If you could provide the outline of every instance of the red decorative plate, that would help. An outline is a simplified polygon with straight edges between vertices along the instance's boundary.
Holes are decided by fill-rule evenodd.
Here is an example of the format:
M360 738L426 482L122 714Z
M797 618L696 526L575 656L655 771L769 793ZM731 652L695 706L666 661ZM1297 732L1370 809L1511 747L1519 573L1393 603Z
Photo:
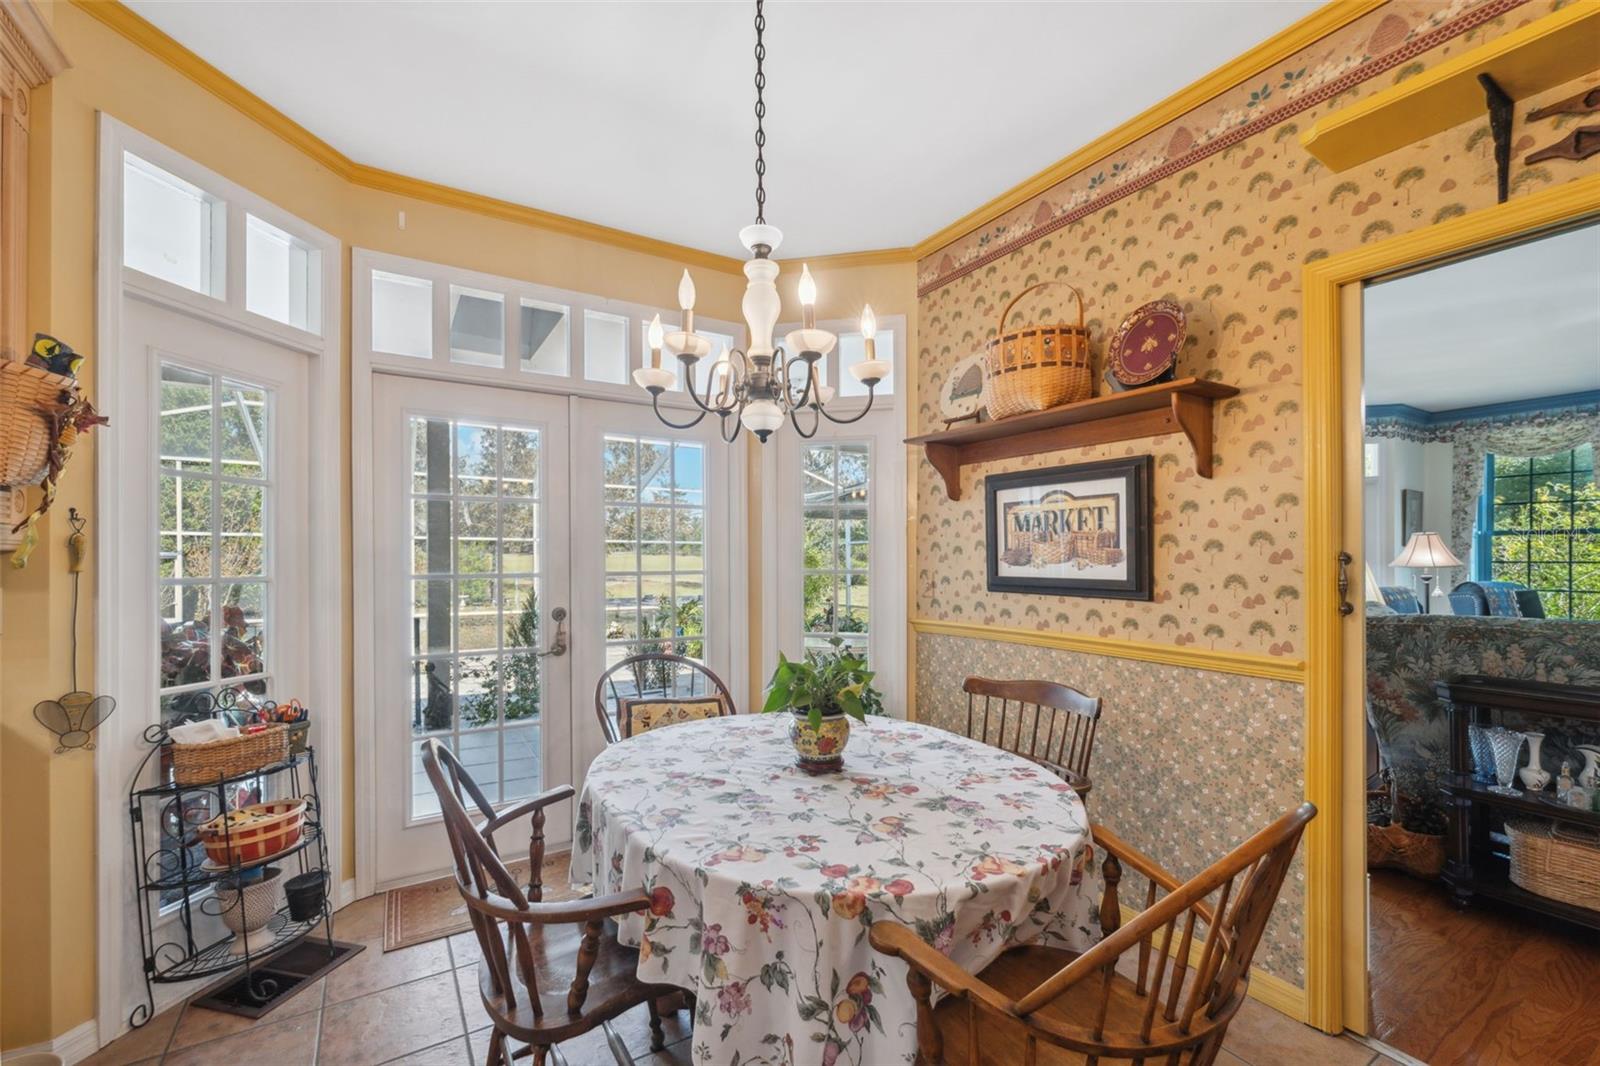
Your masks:
M1148 384L1174 368L1177 354L1186 336L1186 318L1183 309L1173 301L1159 300L1144 305L1125 318L1117 330L1108 349L1109 366L1115 378L1124 385L1133 386Z

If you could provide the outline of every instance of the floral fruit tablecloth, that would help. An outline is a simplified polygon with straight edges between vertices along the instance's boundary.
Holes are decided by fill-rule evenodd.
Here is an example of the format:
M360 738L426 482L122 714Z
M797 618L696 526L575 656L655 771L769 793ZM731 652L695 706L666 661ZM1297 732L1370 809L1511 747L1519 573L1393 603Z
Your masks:
M881 718L853 724L842 773L812 778L796 768L784 715L749 715L670 726L613 745L593 762L578 804L571 877L605 892L644 887L652 897L649 913L622 921L621 941L640 947L639 975L690 989L698 997L691 1048L694 1063L724 1066L835 1063L875 1066L912 1062L915 1046L915 1012L903 962L876 954L866 937L872 922L888 918L909 924L967 971L978 971L1013 943L1047 943L1081 951L1098 940L1099 879L1083 804L1065 783L1028 761L940 729Z

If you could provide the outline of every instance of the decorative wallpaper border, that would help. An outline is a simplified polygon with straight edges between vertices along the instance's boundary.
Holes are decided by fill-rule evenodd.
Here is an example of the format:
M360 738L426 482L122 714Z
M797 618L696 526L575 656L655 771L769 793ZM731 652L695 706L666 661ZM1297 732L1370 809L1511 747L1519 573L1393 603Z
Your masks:
M919 298L1141 190L1386 72L1519 7L1529 0L1489 0L1474 8L1471 0L1457 0L1432 17L1448 20L1377 56L1364 56L1355 67L1338 72L1349 60L1328 69L1329 79L1299 94L1290 102L1245 121L1239 108L1224 110L1203 143L1180 156L1157 162L1151 156L1111 164L1112 175L1124 172L1122 182L1098 197L1089 195L1104 175L1104 170L1073 196L1089 198L1042 218L1046 198L1083 177L1089 167L991 223L986 233L970 233L924 259L918 274ZM1015 228L1017 218L1030 210L1035 216L1022 232L1004 236ZM1180 118L1141 139L1142 144L1184 121ZM1366 18L1382 22L1386 8L1379 9ZM1251 93L1244 110L1258 102L1259 91ZM1135 155L1133 145L1116 155ZM989 242L998 235L1005 239L991 247ZM950 250L965 245L953 256Z

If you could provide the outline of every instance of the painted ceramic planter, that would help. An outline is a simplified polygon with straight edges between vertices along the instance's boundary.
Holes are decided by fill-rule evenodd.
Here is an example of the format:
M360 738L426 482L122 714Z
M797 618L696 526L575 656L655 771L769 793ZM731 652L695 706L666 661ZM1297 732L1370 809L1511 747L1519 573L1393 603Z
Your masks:
M841 714L824 716L819 726L813 728L806 714L797 713L792 715L789 730L791 741L796 751L797 765L808 773L817 774L841 771L843 764L843 755L850 733L850 721L848 716Z

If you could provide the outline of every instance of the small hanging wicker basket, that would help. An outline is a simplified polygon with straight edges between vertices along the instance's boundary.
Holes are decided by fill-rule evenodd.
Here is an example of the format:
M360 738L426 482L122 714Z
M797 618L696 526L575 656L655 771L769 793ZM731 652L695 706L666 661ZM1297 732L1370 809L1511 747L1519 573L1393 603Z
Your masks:
M1000 315L997 334L987 348L988 373L984 386L984 405L993 419L1000 419L1089 399L1093 394L1092 363L1084 317L1084 303L1081 291L1067 282L1045 281L1026 287L1010 301ZM1026 295L1049 285L1061 285L1071 290L1077 300L1077 325L1029 326L1007 332L1006 322L1017 303Z
M51 443L51 424L38 404L59 402L62 392L76 392L76 378L51 373L21 361L0 359L0 486L20 486L35 483L45 470Z

